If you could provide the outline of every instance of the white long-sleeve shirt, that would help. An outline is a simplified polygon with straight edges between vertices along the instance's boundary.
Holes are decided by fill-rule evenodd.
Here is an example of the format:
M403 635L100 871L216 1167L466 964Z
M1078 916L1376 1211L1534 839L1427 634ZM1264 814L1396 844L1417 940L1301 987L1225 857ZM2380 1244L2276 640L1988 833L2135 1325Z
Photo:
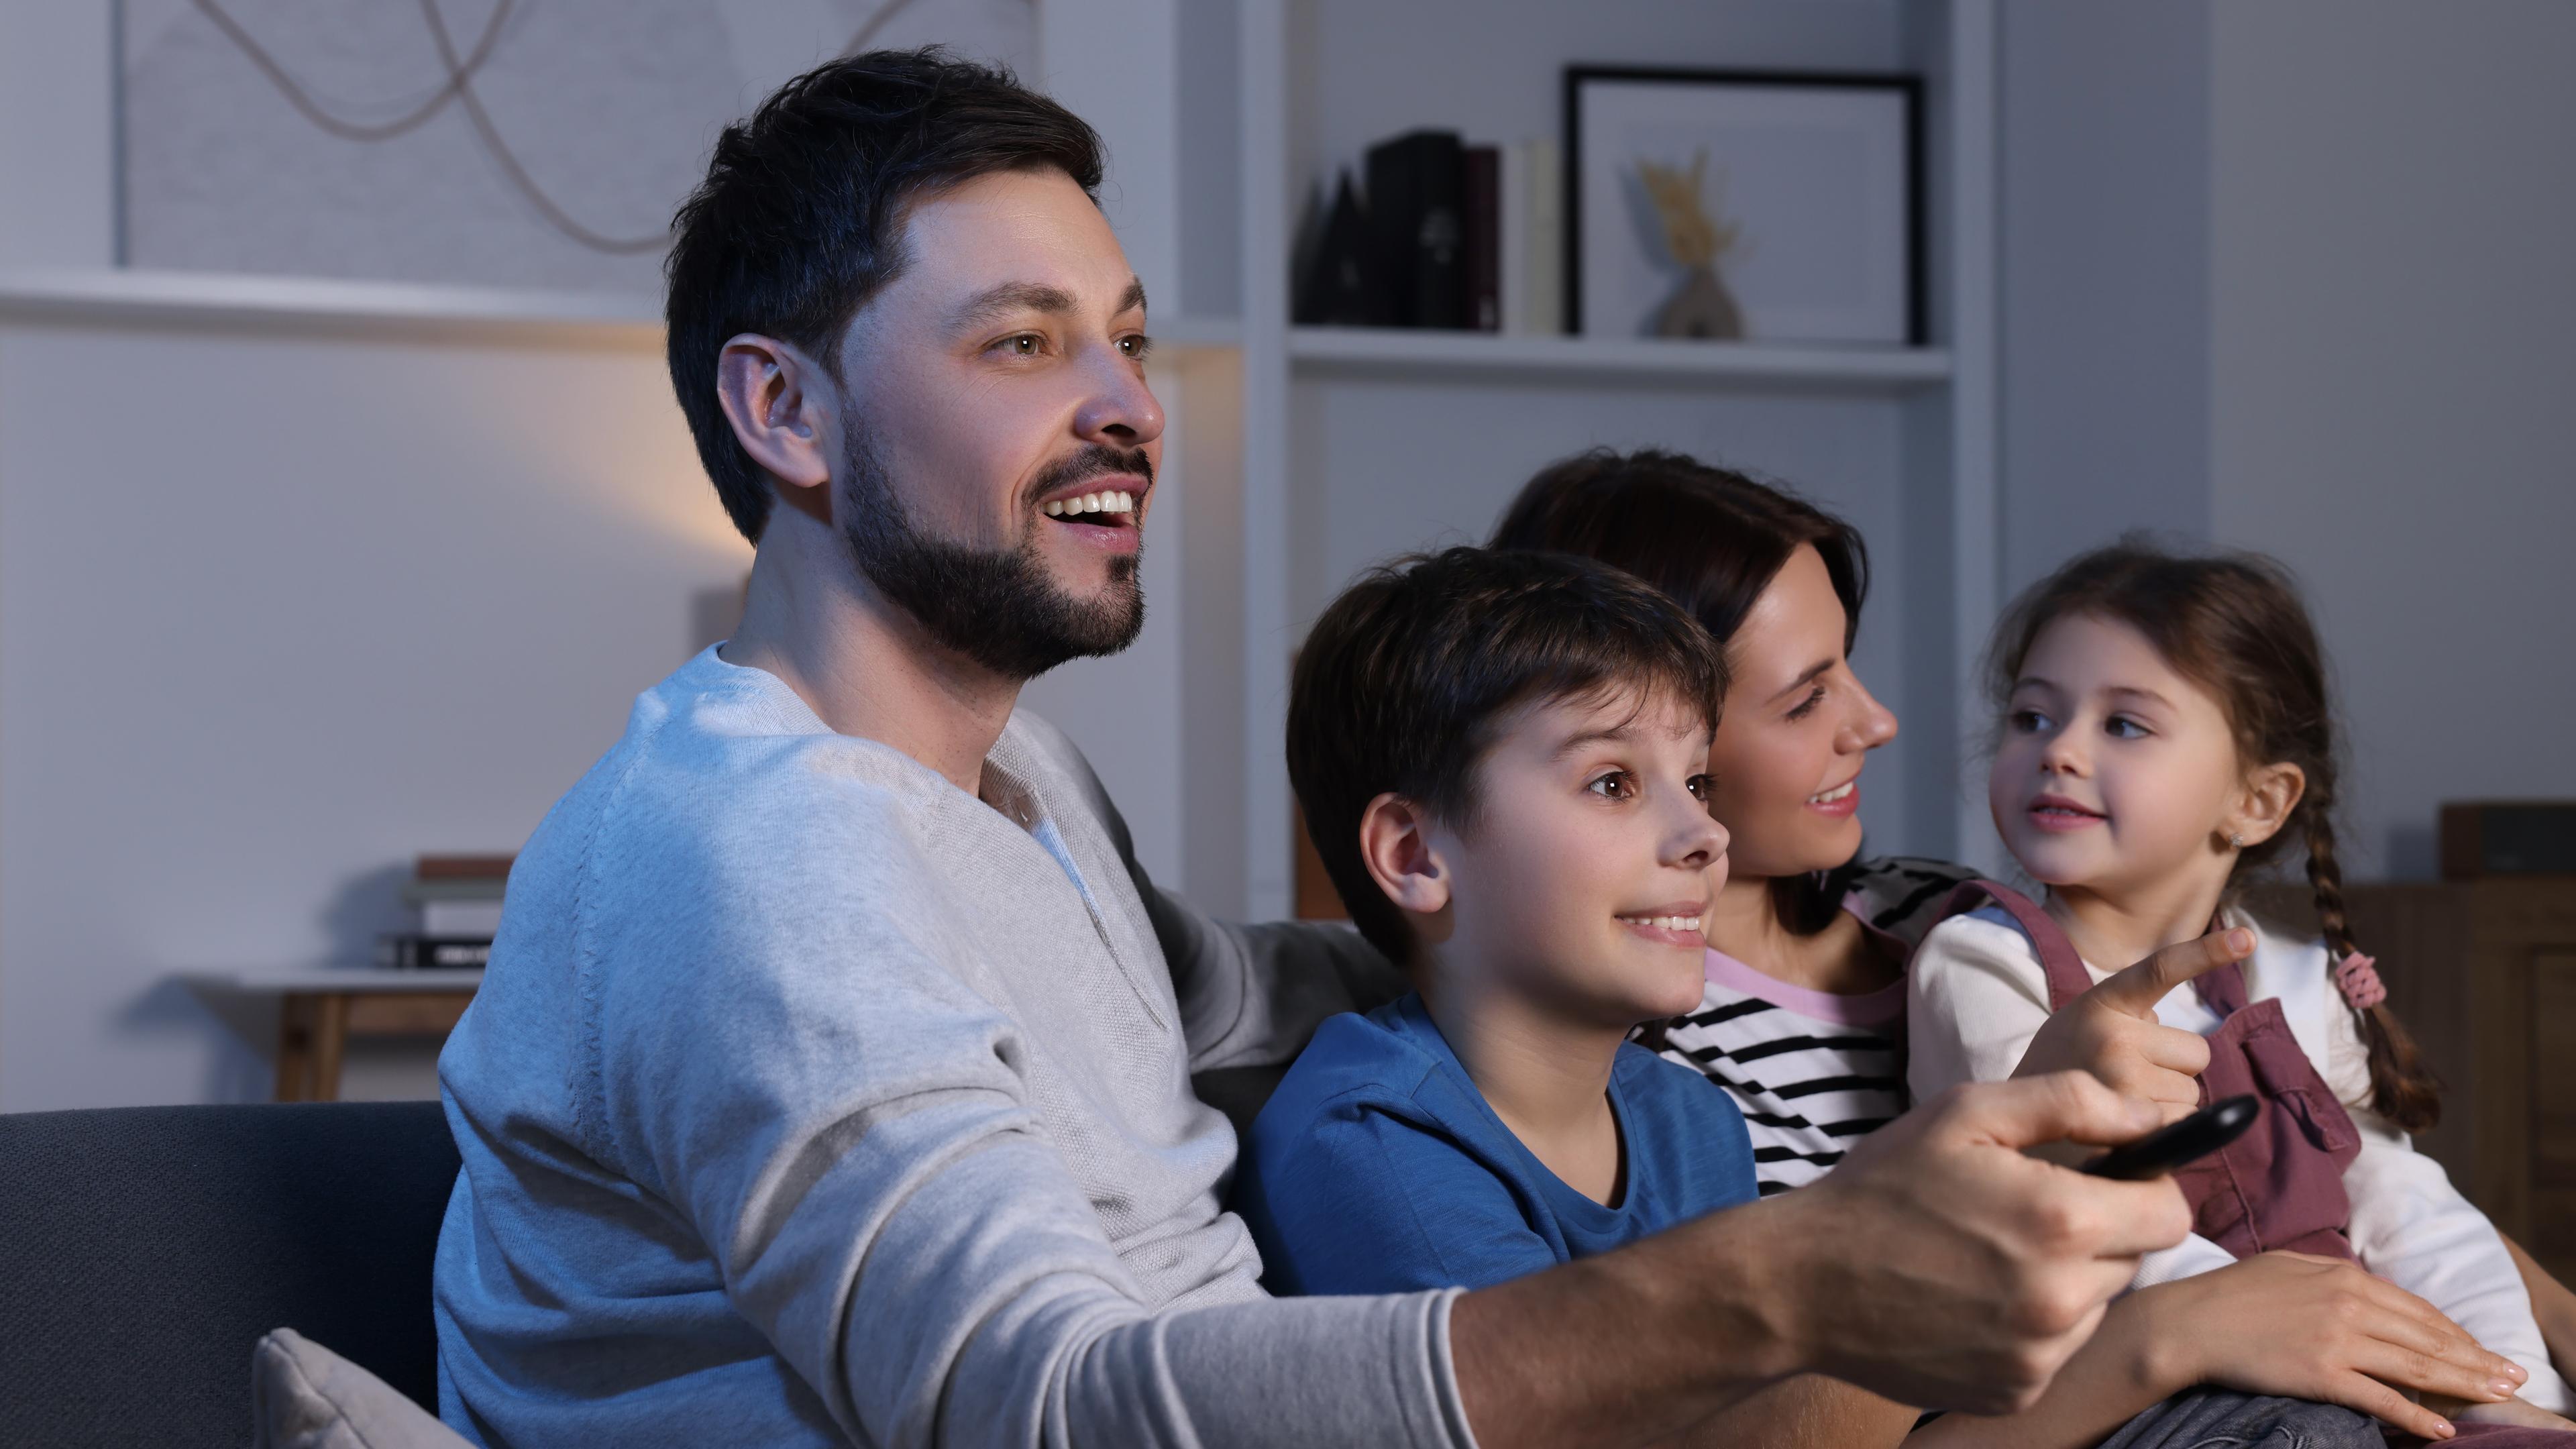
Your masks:
M1226 1119L1191 1095L1190 1072L1287 1059L1323 1018L1392 973L1347 930L1221 927L1153 888L1094 775L1062 734L1016 714L986 760L981 800L888 746L832 733L780 680L707 652L638 699L625 736L549 815L517 862L486 981L440 1060L449 1120L465 1162L438 1247L434 1279L442 1416L483 1445L1138 1446L1470 1445L1447 1352L1448 1292L1283 1301L1265 1297L1249 1232L1220 1202L1237 1150Z
M2519 1271L2491 1222L2453 1187L2439 1163L2414 1150L2408 1136L2372 1109L2367 1047L2331 981L2324 942L2283 938L2238 912L2227 923L2255 928L2258 949L2243 965L2248 1001L2277 998L2294 1037L2354 1120L2361 1147L2342 1177L2351 1206L2349 1234L2362 1266L2434 1305L2490 1350L2514 1360L2530 1373L2522 1398L2565 1415L2576 1397L2552 1366ZM2007 913L1992 905L1937 925L1925 938L1909 970L1909 1085L1918 1102L1962 1081L2009 1078L2050 1012L2047 981L2034 947ZM2142 1287L2212 1270L2236 1261L2230 1251L2196 1234L2177 1247L2148 1257L2136 1282ZM2221 1021L2187 984L2167 995L2155 1008L2163 1024L2208 1035ZM2112 971L2084 963L2096 983Z

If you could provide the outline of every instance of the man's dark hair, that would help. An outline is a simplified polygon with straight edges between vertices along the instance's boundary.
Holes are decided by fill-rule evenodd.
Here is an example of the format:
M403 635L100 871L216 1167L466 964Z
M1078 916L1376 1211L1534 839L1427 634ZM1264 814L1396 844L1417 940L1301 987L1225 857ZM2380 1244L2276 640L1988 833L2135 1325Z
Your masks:
M1368 573L1330 604L1313 627L1296 662L1286 726L1290 778L1318 856L1355 924L1374 947L1409 966L1416 949L1400 909L1377 887L1361 856L1358 831L1367 804L1381 793L1396 793L1459 830L1474 824L1474 772L1513 711L1525 706L1565 700L1676 698L1715 723L1728 679L1721 649L1678 604L1649 585L1607 566L1574 556L1461 548L1401 558Z
M725 341L747 331L787 341L837 372L835 353L851 317L906 266L902 229L914 201L986 174L1055 168L1095 195L1104 170L1100 142L1092 128L1060 105L1023 87L1005 70L958 59L934 47L910 52L880 51L834 60L787 83L746 120L726 127L715 146L707 177L677 212L667 268L667 365L704 465L736 527L757 543L772 505L770 478L739 445L717 401L718 360Z

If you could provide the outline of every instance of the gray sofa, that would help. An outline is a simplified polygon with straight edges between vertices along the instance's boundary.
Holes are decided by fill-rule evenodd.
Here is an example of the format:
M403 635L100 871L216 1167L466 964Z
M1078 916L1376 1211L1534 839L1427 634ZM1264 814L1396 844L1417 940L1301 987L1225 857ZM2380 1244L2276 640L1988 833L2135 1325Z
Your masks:
M0 1444L62 1448L240 1446L252 1440L252 1350L262 1335L283 1324L300 1330L435 1412L435 1350L429 1301L436 1235L460 1162L437 1103L324 1104L139 1108L0 1115Z

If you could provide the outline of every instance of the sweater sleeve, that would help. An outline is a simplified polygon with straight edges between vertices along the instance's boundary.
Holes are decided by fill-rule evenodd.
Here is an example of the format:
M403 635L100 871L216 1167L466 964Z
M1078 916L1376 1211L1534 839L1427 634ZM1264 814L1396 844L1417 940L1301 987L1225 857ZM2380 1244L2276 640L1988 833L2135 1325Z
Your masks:
M1917 1103L1964 1082L2005 1080L2013 1074L2050 1012L2045 971L2027 940L2017 929L1970 914L1947 919L1926 935L1909 968L1908 1027L1908 1084ZM2195 1233L2175 1247L2145 1255L2133 1286L2146 1287L2227 1266L2237 1260L2225 1248Z
M2015 929L1967 914L1943 921L1926 935L1908 970L1908 1087L1918 1103L1965 1082L2002 1080L2010 1077L2050 1013L2045 972L2027 940Z
M1138 892L1169 968L1195 1073L1234 1067L1280 1067L1294 1059L1323 1020L1343 1011L1366 1012L1404 993L1408 985L1399 970L1349 926L1340 923L1290 922L1244 925L1216 920L1154 882L1137 856L1126 822L1081 751L1063 733L1035 716L1024 715L1031 739L1069 775L1105 828Z
M583 989L597 1000L597 1149L673 1213L716 1260L728 1303L784 1357L851 1439L883 1446L1300 1445L1327 1442L1469 1444L1448 1359L1448 1292L1350 1299L1148 1302L1034 1109L1021 1065L1036 1045L971 985L970 938L946 933L963 911L932 878L905 871L899 852L788 851L722 881L724 910L652 914L650 954L680 968L600 975ZM598 941L593 960L632 959L642 948Z
M2529 1403L2563 1415L2576 1409L2576 1396L2553 1367L2518 1269L2493 1224L2455 1188L2438 1162L2415 1150L2407 1135L2372 1109L2367 1052L2354 1014L2329 998L2326 1060L2320 1071L2352 1116L2362 1142L2358 1153L2344 1173L2354 1250L2365 1267L2444 1312L2481 1345L2520 1364L2531 1375L2519 1395Z

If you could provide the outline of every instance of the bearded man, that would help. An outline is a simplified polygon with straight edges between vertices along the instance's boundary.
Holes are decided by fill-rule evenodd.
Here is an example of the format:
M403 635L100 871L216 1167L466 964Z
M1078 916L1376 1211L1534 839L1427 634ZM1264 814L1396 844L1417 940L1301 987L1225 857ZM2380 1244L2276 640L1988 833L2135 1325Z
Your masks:
M2170 1185L2103 1183L2022 1157L2019 1145L2071 1135L2115 1141L2154 1124L2155 1112L2075 1074L1978 1089L1886 1131L1789 1214L1754 1203L1596 1258L1474 1293L1273 1301L1244 1226L1221 1206L1236 1148L1227 1120L1192 1096L1192 1072L1290 1059L1325 1014L1392 995L1399 983L1347 931L1216 925L1149 882L1107 797L1069 740L1014 706L1024 681L1064 660L1123 648L1141 625L1138 542L1155 494L1163 415L1145 383L1146 297L1093 200L1102 160L1089 127L1001 74L930 52L839 60L795 81L720 139L707 180L681 213L669 273L669 368L709 475L757 555L741 629L639 697L624 736L551 812L519 858L486 980L440 1063L447 1113L465 1161L439 1244L435 1283L443 1418L484 1445L1624 1445L1687 1431L1771 1382L1821 1370L1915 1403L1999 1410L2030 1402L2148 1250L2180 1240L2187 1218Z

